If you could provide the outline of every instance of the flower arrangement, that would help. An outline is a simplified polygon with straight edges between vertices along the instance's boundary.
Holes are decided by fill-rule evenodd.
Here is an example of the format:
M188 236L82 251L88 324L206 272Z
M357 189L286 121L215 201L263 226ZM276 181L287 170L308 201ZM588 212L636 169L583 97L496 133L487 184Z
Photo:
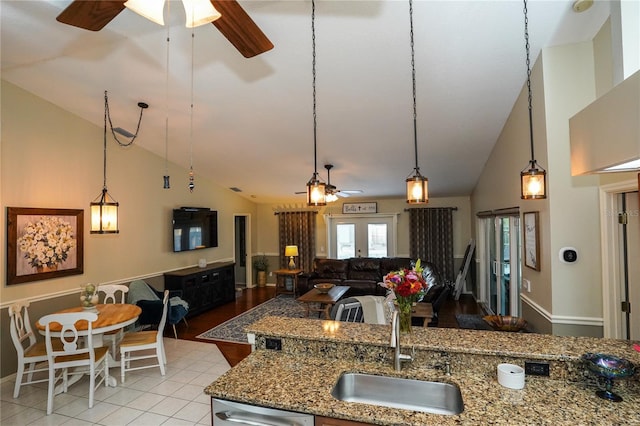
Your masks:
M55 267L67 259L71 249L75 247L76 243L71 225L60 217L54 216L44 216L36 221L27 223L24 229L23 234L17 241L19 249L24 253L24 257L32 267L39 268L46 267L51 268Z
M392 291L395 296L395 302L400 315L400 325L401 331L411 331L411 309L413 304L421 300L428 290L428 286L423 276L423 270L420 259L418 259L412 269L402 269L397 271L393 271L384 276L382 286Z

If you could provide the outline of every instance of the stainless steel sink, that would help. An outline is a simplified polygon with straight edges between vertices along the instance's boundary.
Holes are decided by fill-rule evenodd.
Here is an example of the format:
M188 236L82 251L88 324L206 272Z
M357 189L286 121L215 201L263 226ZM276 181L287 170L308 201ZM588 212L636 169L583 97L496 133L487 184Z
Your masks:
M357 373L343 373L332 390L332 397L342 401L363 403L375 405L438 414L453 415L463 412L464 406L460 390L455 384L417 380Z

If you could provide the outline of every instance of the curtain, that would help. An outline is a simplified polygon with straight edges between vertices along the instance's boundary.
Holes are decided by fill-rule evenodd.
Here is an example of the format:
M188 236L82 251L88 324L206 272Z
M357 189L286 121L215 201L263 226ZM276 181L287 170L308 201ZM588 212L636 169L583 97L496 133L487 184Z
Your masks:
M410 215L410 236L409 240L410 248L410 257L413 259L420 259L433 263L438 269L443 280L455 281L455 277L453 253L453 226L452 213L455 208L413 208L409 209Z
M315 250L316 244L315 231L316 233L316 211L297 211L293 212L278 212L279 236L280 268L287 269L289 260L284 255L286 245L294 245L298 246L299 257L295 260L297 268L301 269L306 272L311 271L313 261L316 254Z

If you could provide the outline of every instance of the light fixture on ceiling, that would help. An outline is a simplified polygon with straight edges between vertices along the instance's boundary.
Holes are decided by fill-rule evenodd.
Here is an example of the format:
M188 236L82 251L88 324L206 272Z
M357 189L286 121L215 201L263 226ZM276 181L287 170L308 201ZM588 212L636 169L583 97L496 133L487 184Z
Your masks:
M167 30L166 41L167 45L166 54L165 77L165 157L164 166L163 185L163 189L170 189L170 177L168 167L168 156L169 134L169 76L170 54L170 25L167 25ZM171 15L171 6L169 1L167 14L170 18Z
M326 203L338 201L337 200L338 198L336 194L337 190L335 186L331 185L330 178L330 171L333 167L333 165L331 164L325 164L324 166L327 171L326 197Z
M191 28L203 25L214 21L221 17L221 15L212 4L210 0L182 0L183 6L185 10L186 17L185 26ZM128 0L123 5L140 15L160 25L164 25L164 16L163 12L164 8L165 0Z
M326 205L326 187L324 183L319 180L317 170L317 125L316 102L316 54L315 31L315 1L312 0L312 17L311 21L312 35L312 65L313 87L313 135L314 157L314 171L312 177L307 183L307 206L322 206Z
M576 13L580 13L585 11L592 7L594 2L594 0L577 0L573 2L572 8Z
M118 233L118 212L119 204L108 192L106 180L107 150L107 124L108 122L112 133L117 142L122 146L130 146L136 138L141 124L143 110L148 108L148 104L141 102L137 104L141 109L136 132L132 137L131 141L127 143L120 142L116 137L110 116L107 91L104 91L104 98L105 105L104 112L103 147L103 188L100 195L96 199L90 203L91 223L90 233L95 234L99 234Z
M415 59L413 20L413 11L412 0L409 0L410 22L410 35L411 55L412 77L413 103L413 120L414 142L415 166L413 174L406 178L406 202L410 204L420 204L428 202L428 179L420 173L418 162L417 137L417 119L416 96L416 82Z
M521 171L521 199L529 200L536 199L546 199L546 171L542 167L538 165L535 159L534 150L532 110L531 72L530 59L530 49L528 29L527 4L527 0L523 0L524 2L525 43L526 53L527 78L528 100L529 135L531 158L527 167Z
M191 71L190 104L190 142L189 151L190 161L189 180L188 187L190 192L192 193L195 187L195 181L193 167L193 121L194 99L194 40L195 38L193 29L192 28L191 36L192 40L191 47Z

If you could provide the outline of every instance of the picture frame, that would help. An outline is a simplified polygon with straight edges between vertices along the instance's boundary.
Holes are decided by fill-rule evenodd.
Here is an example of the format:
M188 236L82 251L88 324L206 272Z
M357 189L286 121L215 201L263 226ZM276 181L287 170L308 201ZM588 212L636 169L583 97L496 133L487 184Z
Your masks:
M537 211L523 212L524 256L524 262L525 266L537 271L540 271L540 254L539 231L539 214Z
M360 203L344 203L342 211L343 214L354 214L373 213L377 213L377 202L364 202Z
M7 207L7 285L17 284L74 275L83 274L83 262L84 210L76 209L33 208Z

